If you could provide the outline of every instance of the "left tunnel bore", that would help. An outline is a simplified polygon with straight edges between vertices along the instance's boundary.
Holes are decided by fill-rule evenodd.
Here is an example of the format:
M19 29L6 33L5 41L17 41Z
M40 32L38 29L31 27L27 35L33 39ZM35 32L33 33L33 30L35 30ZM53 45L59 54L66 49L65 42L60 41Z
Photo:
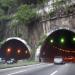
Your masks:
M5 58L7 60L11 58L14 58L15 60L28 59L30 58L31 54L29 46L27 46L27 43L23 40L17 37L12 37L7 39L2 43L0 51L0 57Z

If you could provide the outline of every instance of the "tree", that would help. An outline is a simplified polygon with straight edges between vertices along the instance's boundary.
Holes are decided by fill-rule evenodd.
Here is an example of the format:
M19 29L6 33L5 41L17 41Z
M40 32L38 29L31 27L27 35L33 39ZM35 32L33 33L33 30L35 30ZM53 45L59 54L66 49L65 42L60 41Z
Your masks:
M4 12L1 8L0 11L0 17L4 15Z
M18 3L21 4L27 4L32 5L33 4L34 5L41 4L49 0L18 0Z
M19 23L20 22L22 24L27 24L36 19L36 14L37 16L35 9L30 9L32 8L28 5L21 5L16 13L15 17L16 21L17 19Z
M16 0L0 0L0 8L4 10L5 12L5 14L9 14L9 10L13 10L11 9L17 5L16 1L17 2Z

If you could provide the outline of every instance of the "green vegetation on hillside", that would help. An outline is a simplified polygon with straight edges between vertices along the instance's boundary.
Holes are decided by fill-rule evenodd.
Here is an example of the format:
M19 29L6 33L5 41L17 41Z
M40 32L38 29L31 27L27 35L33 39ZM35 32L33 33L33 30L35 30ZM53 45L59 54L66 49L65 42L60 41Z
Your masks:
M22 23L20 24L25 24L29 23L33 20L35 20L37 15L35 9L33 9L28 5L21 5L16 13L16 17L15 15L16 20L18 20L18 22Z

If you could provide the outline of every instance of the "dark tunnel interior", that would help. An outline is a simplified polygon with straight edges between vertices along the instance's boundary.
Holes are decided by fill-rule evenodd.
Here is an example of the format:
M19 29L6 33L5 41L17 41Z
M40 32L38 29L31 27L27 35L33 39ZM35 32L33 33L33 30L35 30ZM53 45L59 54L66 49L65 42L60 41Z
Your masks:
M2 45L0 51L0 55L1 57L6 59L7 60L11 58L13 58L17 60L24 59L28 59L30 57L30 53L28 49L24 43L18 40L14 39L7 41L3 44Z
M42 60L48 62L46 61L51 62L52 62L54 57L56 56L60 56L65 57L71 56L75 57L75 33L69 30L63 29L59 29L61 30L57 30L49 35L44 42L41 49L40 54L39 60L41 60L42 57Z

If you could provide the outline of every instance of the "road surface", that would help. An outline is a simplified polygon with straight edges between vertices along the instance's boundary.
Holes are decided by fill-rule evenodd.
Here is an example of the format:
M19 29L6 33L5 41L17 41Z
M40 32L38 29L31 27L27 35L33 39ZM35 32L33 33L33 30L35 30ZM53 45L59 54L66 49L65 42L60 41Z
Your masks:
M71 63L69 63L62 65L58 65L43 63L34 65L27 66L17 67L4 69L0 69L0 75L75 75L75 64Z

